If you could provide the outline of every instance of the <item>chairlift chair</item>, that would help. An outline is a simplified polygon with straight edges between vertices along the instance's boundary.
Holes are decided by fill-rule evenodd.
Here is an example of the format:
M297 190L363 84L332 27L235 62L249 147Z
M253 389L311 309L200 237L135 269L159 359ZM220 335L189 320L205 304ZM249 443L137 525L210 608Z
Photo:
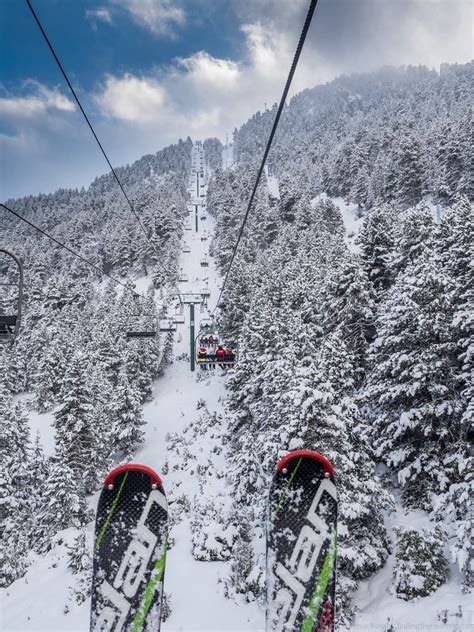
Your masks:
M197 341L198 345L196 354L197 362L201 369L205 370L209 368L214 370L218 365L222 369L229 369L234 367L237 360L237 349L232 345L230 346L223 342L220 335L216 334L218 341L217 343L206 346L205 341L208 336L212 335L212 331L211 333L200 331ZM225 349L225 353L221 357L216 351L220 345ZM203 348L205 349L205 353L201 353L201 343L203 343ZM227 350L231 350L229 354Z
M211 292L209 287L205 286L201 288L200 293L201 294L203 298L208 298L211 296Z
M190 253L191 251L191 249L189 245L185 245L182 250L184 254L185 253Z
M0 313L0 342L13 341L19 332L22 314L23 294L23 267L19 259L10 252L5 249L0 249L0 253L12 259L17 268L18 274L18 280L15 282L4 282L0 283L0 287L11 287L15 288L15 300L14 298L15 307L7 313Z
M184 273L180 273L178 278L179 280L179 282L187 282L189 281L189 277L188 275Z
M184 313L180 312L178 312L174 314L173 319L174 323L177 324L184 324L185 322L185 317Z
M200 331L206 332L210 330L214 327L214 322L212 318L202 318L199 324L199 327Z
M173 319L172 319L166 318L168 319L163 319L159 321L159 330L163 332L176 331L177 327L176 324Z
M209 260L207 258L203 258L202 260L201 258L200 265L202 267L208 267L209 265Z
M152 338L156 337L156 331L151 330L149 331L127 331L126 333L126 337L127 339L138 338Z

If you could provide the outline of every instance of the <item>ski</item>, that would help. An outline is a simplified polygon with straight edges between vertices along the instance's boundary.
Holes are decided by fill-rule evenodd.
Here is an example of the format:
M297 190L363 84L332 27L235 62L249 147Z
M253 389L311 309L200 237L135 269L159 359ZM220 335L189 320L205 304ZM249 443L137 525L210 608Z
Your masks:
M335 589L336 581L335 570L337 539L337 493L334 481L334 470L332 465L324 456L309 450L299 450L290 453L279 461L271 484L267 523L267 597L266 632L333 632L335 612Z
M158 632L160 628L163 588L167 546L167 503L161 480L153 470L143 465L127 464L111 471L104 481L98 504L95 531L90 632Z

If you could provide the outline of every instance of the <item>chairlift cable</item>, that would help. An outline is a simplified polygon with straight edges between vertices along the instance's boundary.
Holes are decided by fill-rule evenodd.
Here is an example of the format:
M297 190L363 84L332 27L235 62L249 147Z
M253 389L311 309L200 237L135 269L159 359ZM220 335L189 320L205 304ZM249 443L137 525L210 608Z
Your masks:
M94 269L102 275L107 277L116 283L122 286L132 293L136 296L144 300L144 297L130 288L123 282L107 273L102 269L93 263L84 258L84 257L68 246L54 237L46 231L45 231L3 203L0 203L0 206L18 218L64 249Z
M253 204L256 193L274 137L287 97L293 78L313 16L317 4L317 0L311 0L306 18L285 86L266 147L246 211L231 258L220 292L218 300L213 312L214 313L219 305L232 268L233 263Z
M98 137L68 77L61 62L58 57L36 13L31 4L30 0L26 0L28 6L47 44L66 82L81 112L89 127L91 132L99 147L107 163L125 198L145 237L152 249L156 251L155 247L151 241L142 222L139 217L120 180L116 172L109 159L107 154Z

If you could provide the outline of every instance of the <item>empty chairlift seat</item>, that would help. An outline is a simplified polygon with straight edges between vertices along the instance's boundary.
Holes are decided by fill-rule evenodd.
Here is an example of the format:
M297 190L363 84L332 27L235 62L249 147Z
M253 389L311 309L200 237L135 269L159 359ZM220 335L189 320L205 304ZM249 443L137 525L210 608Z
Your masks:
M174 315L173 319L175 324L184 324L185 322L185 317L184 313L178 312Z
M182 250L184 254L185 253L190 253L191 251L191 250L190 246L186 244L187 245L184 245Z
M126 338L130 339L135 338L152 338L156 337L156 331L152 330L148 330L150 331L127 331L126 334Z
M202 318L199 324L200 329L200 333L202 332L203 334L209 331L212 331L215 326L214 322L212 318Z
M159 321L159 327L160 331L164 332L171 331L176 331L177 327L176 322L172 319L166 318L168 319L163 319Z

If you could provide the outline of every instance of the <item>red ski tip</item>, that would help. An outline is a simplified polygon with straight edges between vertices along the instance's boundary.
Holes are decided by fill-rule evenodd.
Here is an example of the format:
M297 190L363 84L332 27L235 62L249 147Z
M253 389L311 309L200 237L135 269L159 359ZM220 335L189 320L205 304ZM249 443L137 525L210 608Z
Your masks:
M306 449L302 449L291 452L282 458L280 460L277 465L277 469L281 471L286 468L290 461L302 457L306 457L314 459L320 462L323 467L324 473L328 473L332 478L335 474L334 467L327 458L320 454L316 452Z
M131 471L139 471L149 475L152 483L162 486L162 480L154 470L144 465L140 464L129 463L121 466L119 466L111 471L104 480L103 485L104 488L114 485L115 479L118 475L124 472Z

